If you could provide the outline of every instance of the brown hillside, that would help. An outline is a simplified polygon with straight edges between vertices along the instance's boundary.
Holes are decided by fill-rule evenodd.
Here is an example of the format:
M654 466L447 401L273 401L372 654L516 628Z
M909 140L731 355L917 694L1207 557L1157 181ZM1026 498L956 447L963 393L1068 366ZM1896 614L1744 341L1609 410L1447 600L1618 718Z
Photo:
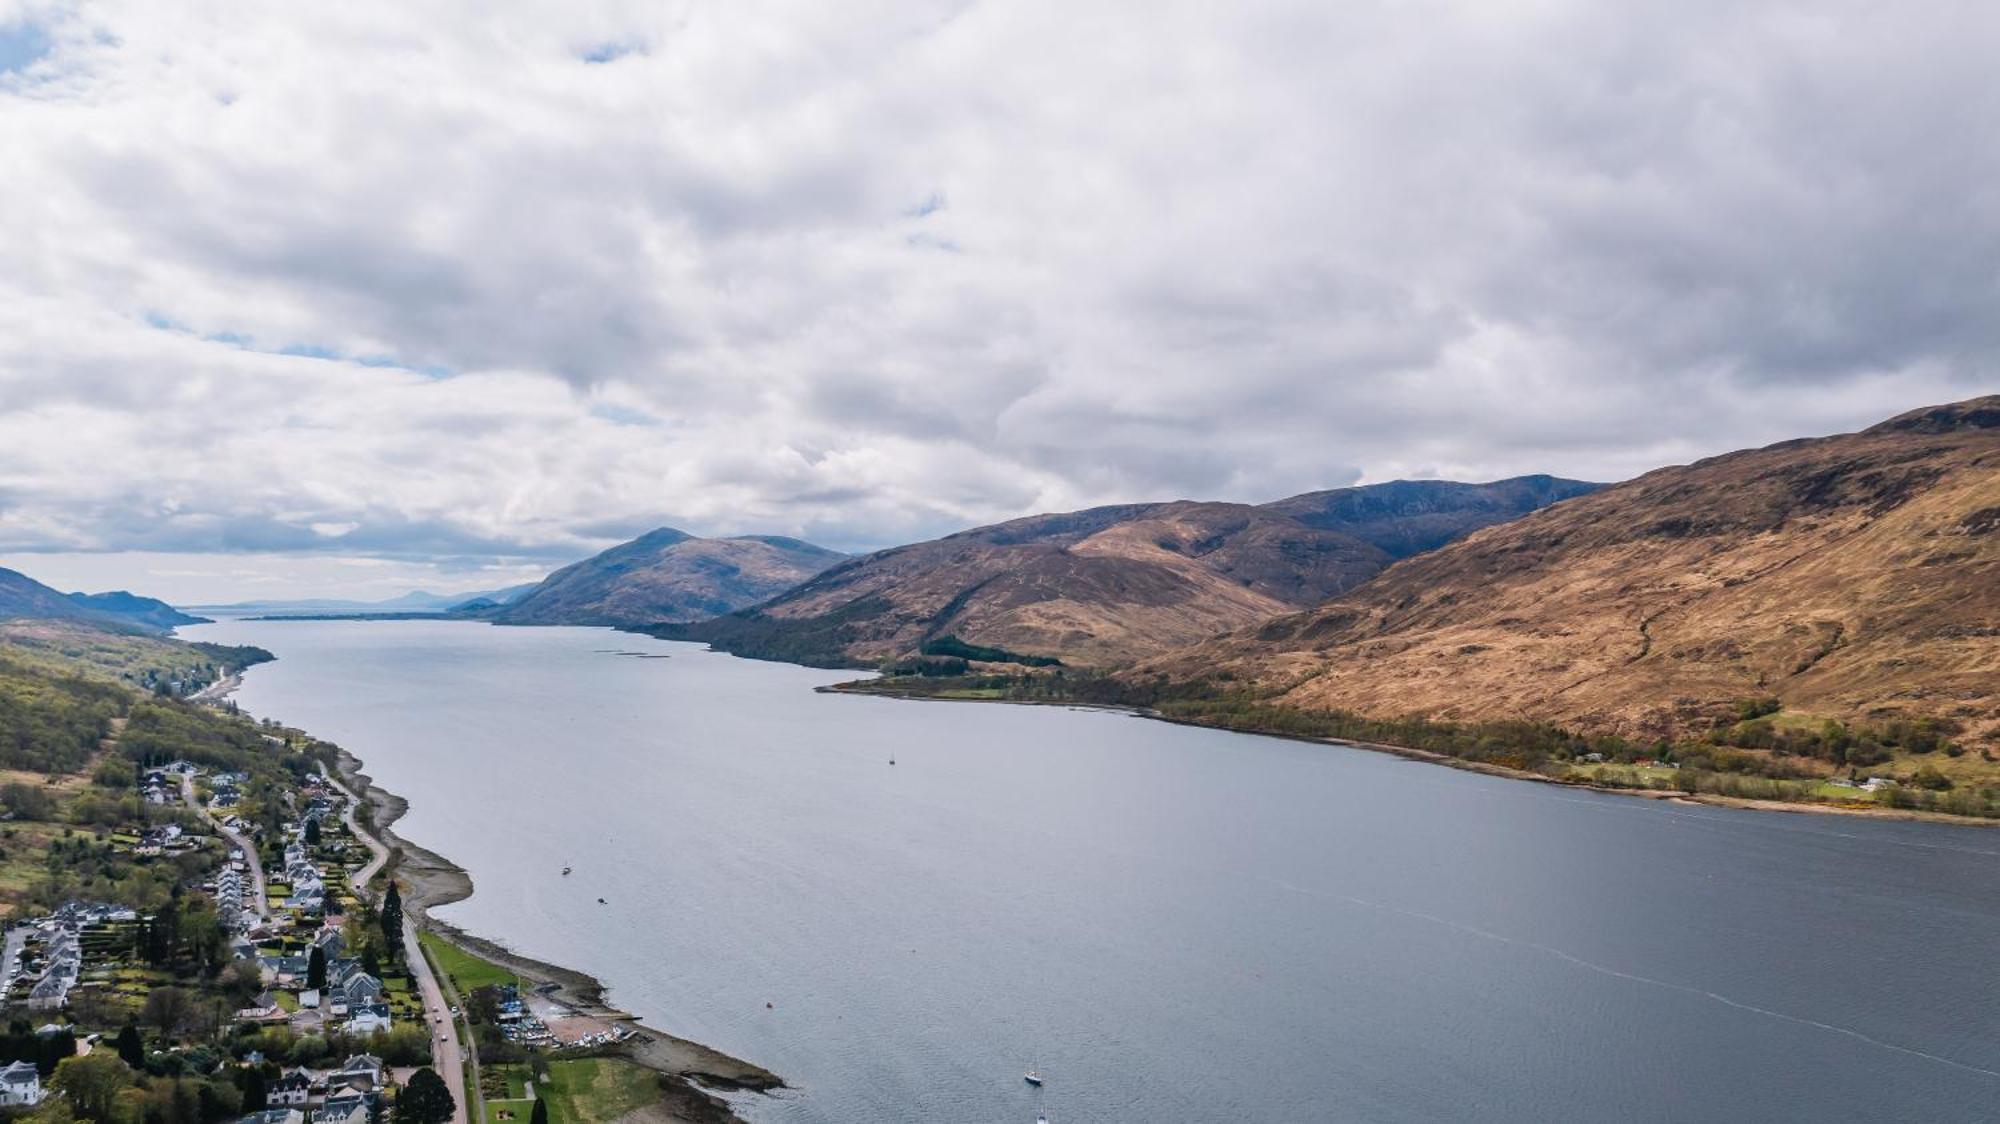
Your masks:
M660 631L662 635L702 640L741 654L836 665L864 664L906 656L943 637L1084 666L1122 663L1322 602L1375 576L1413 539L1458 534L1596 486L1537 477L1475 485L1433 481L1396 483L1317 493L1266 506L1182 501L1109 507L1019 519L852 559L761 606L715 620Z
M579 624L625 626L700 619L754 604L794 586L842 559L844 555L798 540L776 537L698 538L672 528L662 528L555 572L519 599L487 615L505 624Z
M1906 414L1860 433L1787 443L1666 469L1483 531L1392 567L1366 586L1325 605L1165 656L1134 671L1185 681L1231 679L1260 687L1281 704L1389 717L1418 714L1450 719L1536 718L1626 736L1668 736L1701 727L1745 698L1775 696L1795 711L1857 721L1928 715L1958 720L1971 738L2000 739L2000 395Z

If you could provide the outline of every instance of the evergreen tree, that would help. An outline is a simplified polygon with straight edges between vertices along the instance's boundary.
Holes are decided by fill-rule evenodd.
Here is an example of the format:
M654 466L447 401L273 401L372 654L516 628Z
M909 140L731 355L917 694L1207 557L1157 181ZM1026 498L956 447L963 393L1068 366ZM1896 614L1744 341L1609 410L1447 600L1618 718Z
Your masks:
M249 1065L237 1071L237 1083L242 1095L242 1108L244 1112L253 1112L266 1107L268 1094L266 1074L261 1066Z
M455 1101L444 1081L432 1068L424 1067L414 1072L397 1098L395 1113L396 1124L444 1124L451 1119L455 1108Z
M325 988L327 980L327 966L324 948L316 945L309 952L306 984L308 988L316 990Z
M321 829L317 818L308 818L305 824L303 835L305 843L309 846L317 846L321 841Z
M380 914L380 924L386 947L393 960L403 949L403 909L399 886L392 879L385 893Z
M546 1100L538 1095L531 1112L530 1124L549 1124L549 1115Z
M139 1031L133 1023L128 1021L116 1037L116 1049L119 1057L136 1070L143 1068L145 1059L143 1040Z

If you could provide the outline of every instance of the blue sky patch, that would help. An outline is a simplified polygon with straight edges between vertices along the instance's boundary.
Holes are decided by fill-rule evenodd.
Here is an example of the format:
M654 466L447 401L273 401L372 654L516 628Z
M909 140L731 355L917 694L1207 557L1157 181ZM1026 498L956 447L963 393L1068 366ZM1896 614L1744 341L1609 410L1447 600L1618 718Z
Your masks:
M31 21L0 25L0 75L25 70L50 52L52 45L44 29Z

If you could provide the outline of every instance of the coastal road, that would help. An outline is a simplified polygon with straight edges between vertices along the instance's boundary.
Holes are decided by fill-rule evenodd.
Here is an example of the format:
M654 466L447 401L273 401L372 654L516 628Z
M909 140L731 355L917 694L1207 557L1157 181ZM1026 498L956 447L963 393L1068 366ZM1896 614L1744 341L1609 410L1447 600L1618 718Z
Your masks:
M380 840L362 828L357 819L357 813L360 803L356 795L342 783L328 775L328 783L346 797L346 807L342 818L350 833L365 844L373 855L369 862L349 875L350 886L357 895L363 894L368 883L385 865L389 857L389 850Z
M466 1086L466 1053L459 1040L458 1027L442 988L422 950L414 922L406 911L403 921L405 956L423 1002L425 1019L432 1037L433 1067L454 1091L453 1124L469 1124L468 1105L478 1086ZM368 883L385 866L390 854L388 847L358 823L359 797L345 785L329 776L328 783L347 798L343 819L350 832L371 850L371 860L348 876L353 893L364 896Z
M478 1089L465 1087L465 1053L460 1044L457 1021L452 1017L440 984L423 952L414 923L406 913L404 920L404 937L407 961L416 980L433 1037L433 1067L455 1090L455 1106L451 1124L469 1124L467 1105Z
M181 779L184 801L243 853L252 881L254 911L259 918L269 918L265 880L258 851L248 839L226 826L206 807L199 802L191 776L183 774Z

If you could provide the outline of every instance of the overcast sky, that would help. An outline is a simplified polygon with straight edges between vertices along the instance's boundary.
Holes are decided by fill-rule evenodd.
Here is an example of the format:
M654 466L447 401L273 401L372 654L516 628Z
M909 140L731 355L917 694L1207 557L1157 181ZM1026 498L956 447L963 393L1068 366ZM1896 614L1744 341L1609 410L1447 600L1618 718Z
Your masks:
M1904 409L1993 390L2000 325L2000 5L1966 3L1235 0L506 4L438 1L251 4L0 2L0 561L62 585L128 586L186 600L507 584L662 523L705 534L788 533L847 549L887 545L1032 511L1176 496L1253 500L1394 477L1491 478L1534 471L1608 480L1748 444L1857 428Z

